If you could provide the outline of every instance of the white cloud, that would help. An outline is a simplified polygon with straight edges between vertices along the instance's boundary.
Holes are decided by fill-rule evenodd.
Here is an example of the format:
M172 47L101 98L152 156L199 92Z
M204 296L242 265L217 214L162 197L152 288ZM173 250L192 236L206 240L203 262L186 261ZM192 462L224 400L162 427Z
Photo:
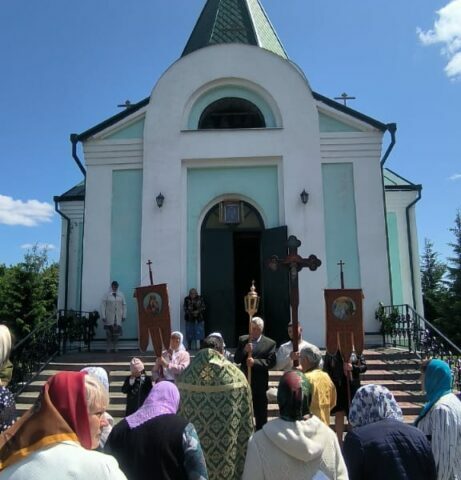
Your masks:
M461 174L459 173L455 174L454 174L449 177L449 180L454 180L452 181L459 180L461 179Z
M0 194L0 224L11 225L19 225L32 227L47 222L51 222L54 211L52 204L35 200L30 200L24 201L20 200L16 200L11 197Z
M29 244L24 244L20 246L22 247L20 248L29 250L35 247L37 247L39 251L44 250L48 251L56 249L56 247L54 244L44 243L39 243L33 244L27 243Z
M441 43L442 45L441 53L448 58L448 62L444 70L449 78L461 77L461 0L451 0L449 3L436 12L438 16L432 29L424 31L418 27L417 32L419 38L423 45L429 45Z

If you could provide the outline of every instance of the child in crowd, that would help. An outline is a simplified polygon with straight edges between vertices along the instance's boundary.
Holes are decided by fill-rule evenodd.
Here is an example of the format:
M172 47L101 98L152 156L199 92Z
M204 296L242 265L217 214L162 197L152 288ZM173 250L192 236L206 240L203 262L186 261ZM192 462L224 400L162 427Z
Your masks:
M130 415L136 411L142 406L152 387L152 382L151 378L147 376L142 362L139 358L133 357L130 363L130 370L131 374L126 378L122 387L122 392L127 395L126 411L125 416Z

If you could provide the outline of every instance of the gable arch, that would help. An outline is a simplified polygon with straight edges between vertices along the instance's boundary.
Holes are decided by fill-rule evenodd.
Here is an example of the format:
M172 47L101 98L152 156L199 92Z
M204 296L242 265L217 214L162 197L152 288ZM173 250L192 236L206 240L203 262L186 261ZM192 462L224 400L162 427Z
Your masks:
M251 85L240 84L236 82L227 82L220 85L211 86L206 87L193 98L190 103L190 107L186 112L186 128L189 130L195 130L199 129L200 119L207 108L214 103L227 98L240 99L253 105L262 115L264 122L265 128L276 128L281 127L281 117L279 111L275 102L269 94L259 87L255 85Z

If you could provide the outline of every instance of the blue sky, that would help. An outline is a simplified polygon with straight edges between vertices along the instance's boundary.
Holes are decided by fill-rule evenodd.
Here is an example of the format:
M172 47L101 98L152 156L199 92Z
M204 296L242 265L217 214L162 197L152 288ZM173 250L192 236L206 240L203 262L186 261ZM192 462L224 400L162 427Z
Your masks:
M204 0L81 0L72 2L59 0L2 0L0 8L0 263L12 264L21 260L27 247L34 244L48 245L51 259L58 259L60 244L60 218L54 211L53 196L61 194L81 180L81 175L71 156L70 133L79 133L120 111L116 106L128 99L134 103L148 96L163 71L179 57L204 4ZM461 208L461 140L459 114L461 110L461 0L390 0L383 2L364 0L261 0L289 56L305 73L313 90L332 98L345 92L357 98L348 105L385 123L397 122L397 143L386 165L404 177L423 186L422 199L417 206L418 235L421 247L425 237L431 239L443 258L452 252L446 244L454 239L450 232L457 209Z

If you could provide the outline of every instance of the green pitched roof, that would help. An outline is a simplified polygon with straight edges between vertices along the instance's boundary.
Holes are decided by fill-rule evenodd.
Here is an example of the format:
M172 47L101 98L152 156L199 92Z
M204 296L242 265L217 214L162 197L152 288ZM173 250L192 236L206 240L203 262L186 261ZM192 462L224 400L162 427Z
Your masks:
M76 201L83 201L85 198L85 185L84 180L61 195L57 196L53 198L55 202Z
M384 185L386 190L421 190L422 186L419 184L415 184L396 173L388 168L384 168L383 171L384 181Z
M273 52L286 59L287 55L266 13L258 0L207 0L198 20L182 54L184 56L196 50L210 45L228 43L240 43L257 46Z

